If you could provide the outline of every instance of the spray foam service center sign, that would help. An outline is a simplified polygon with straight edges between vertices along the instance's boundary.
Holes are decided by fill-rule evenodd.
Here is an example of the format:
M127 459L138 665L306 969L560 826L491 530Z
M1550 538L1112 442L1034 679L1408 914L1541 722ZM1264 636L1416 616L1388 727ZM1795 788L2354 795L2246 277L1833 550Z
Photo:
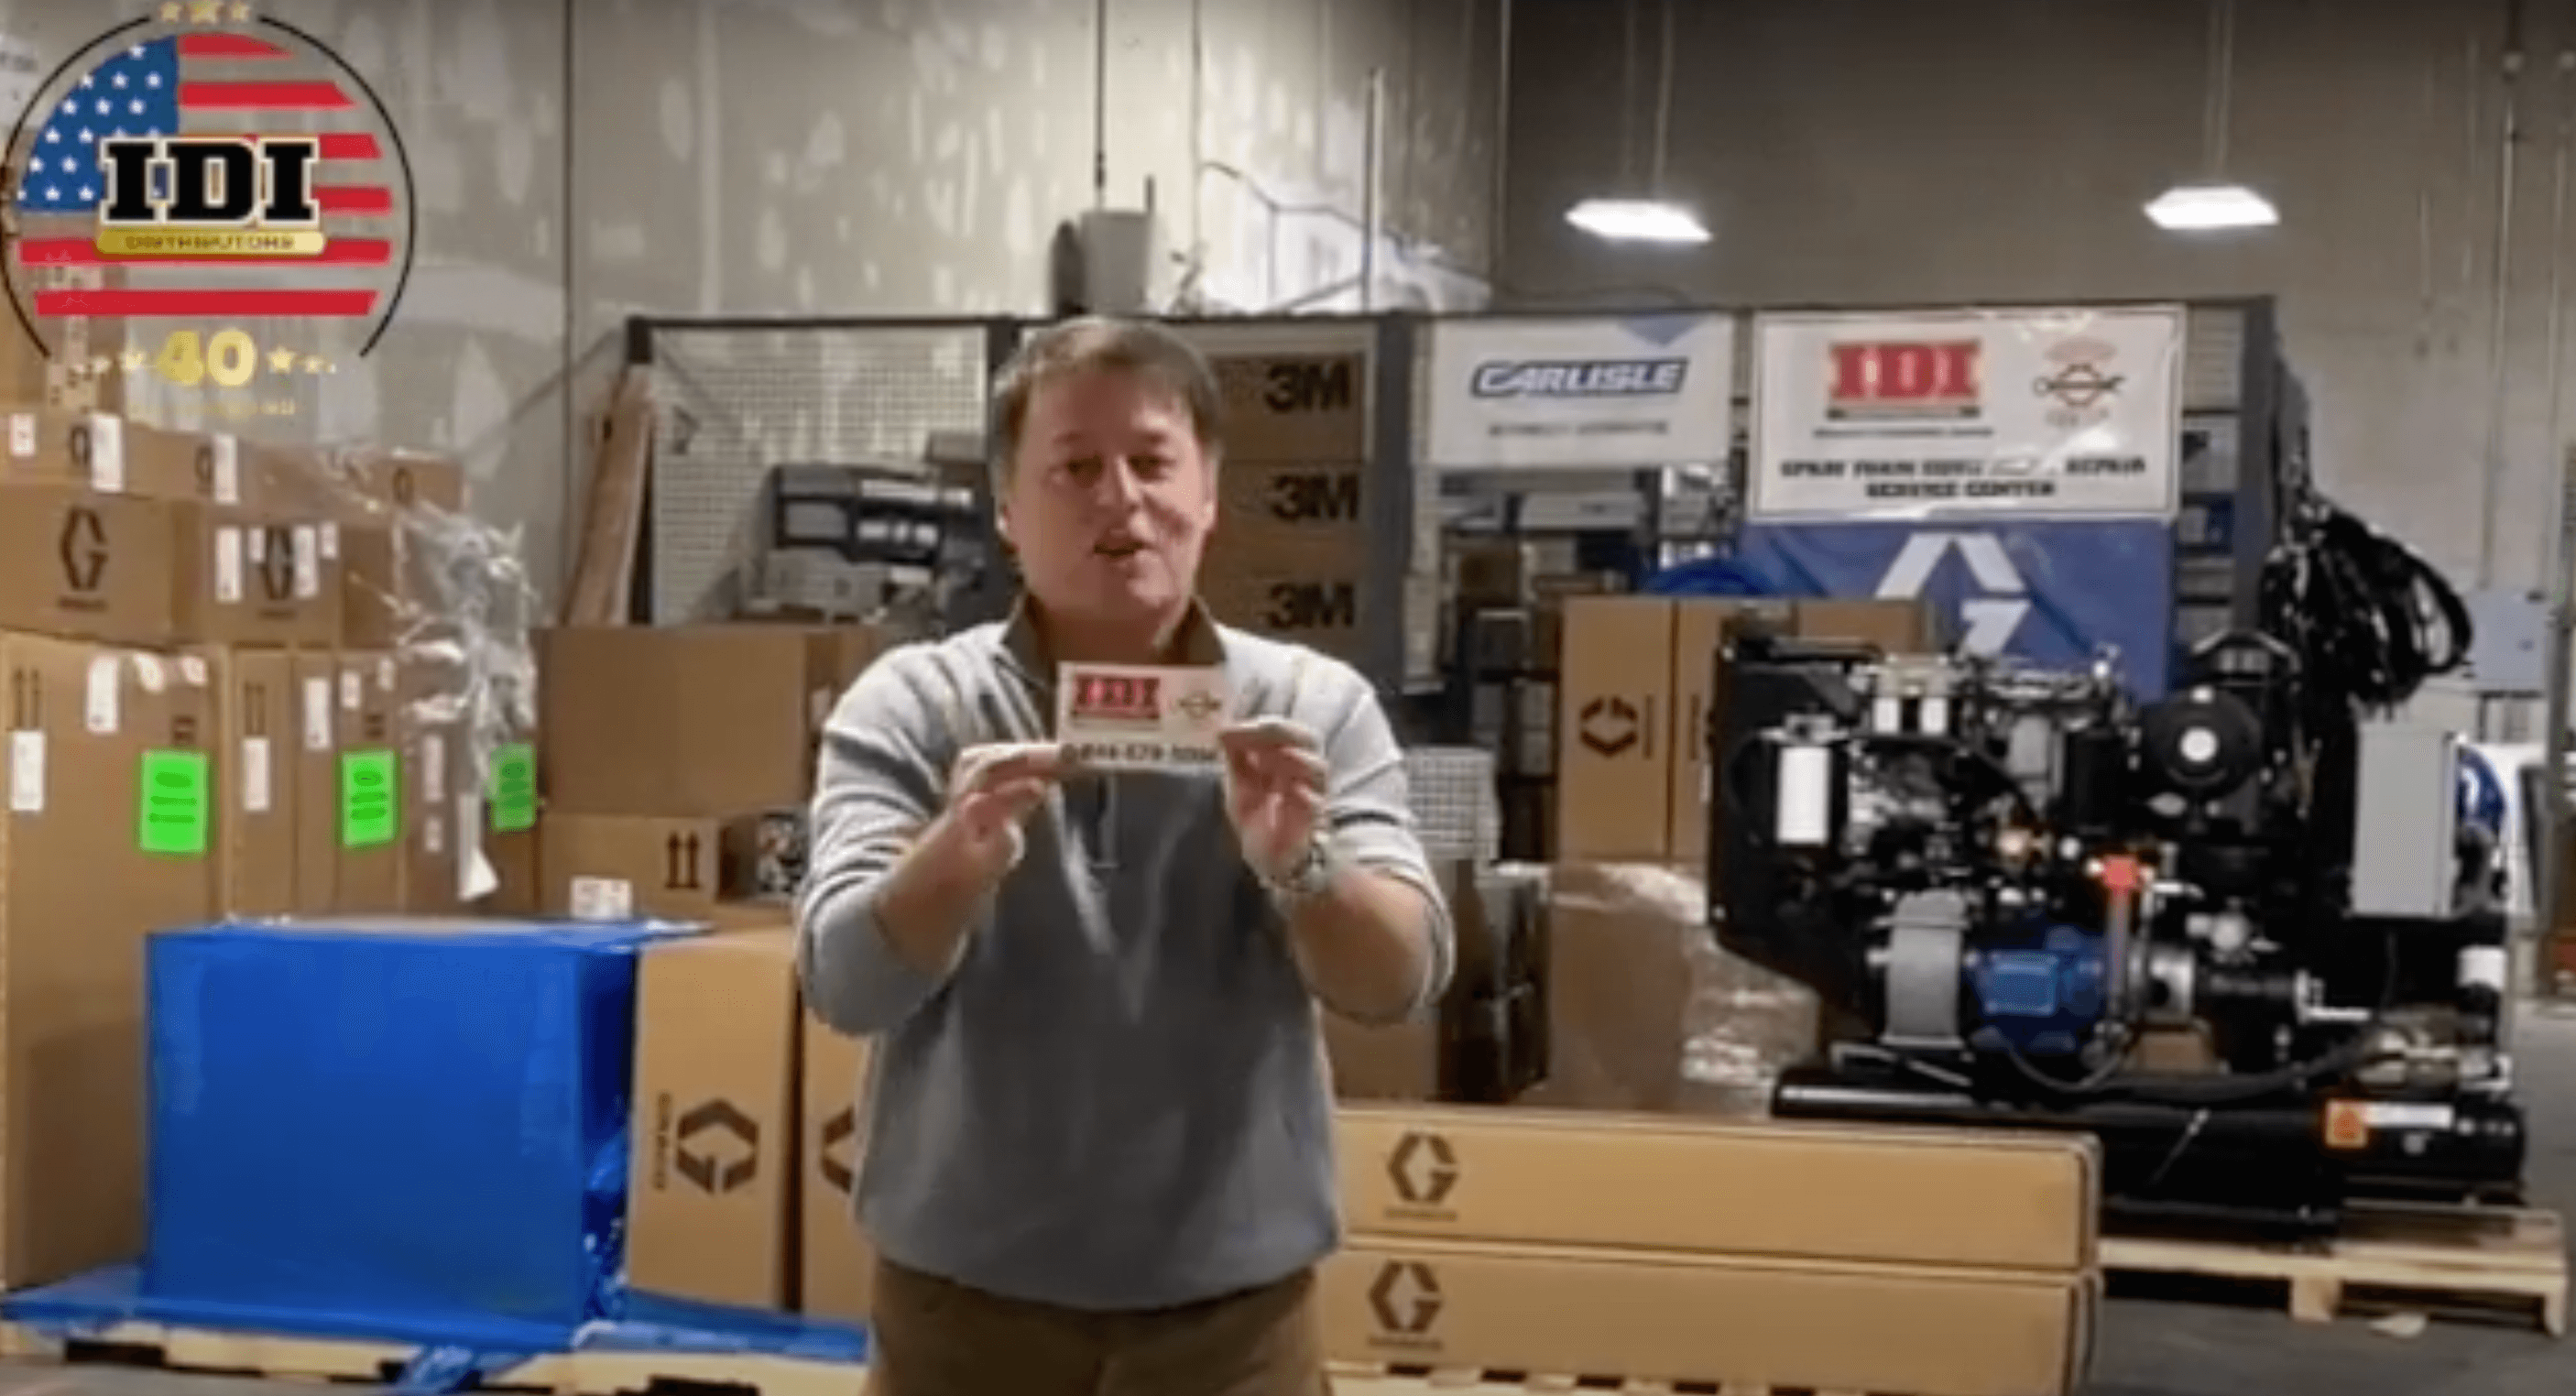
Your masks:
M1749 514L1759 519L1910 518L1957 513L2038 517L2172 517L2178 505L2180 406L2186 323L2180 307L1768 315L1757 321L1755 412L1748 476Z

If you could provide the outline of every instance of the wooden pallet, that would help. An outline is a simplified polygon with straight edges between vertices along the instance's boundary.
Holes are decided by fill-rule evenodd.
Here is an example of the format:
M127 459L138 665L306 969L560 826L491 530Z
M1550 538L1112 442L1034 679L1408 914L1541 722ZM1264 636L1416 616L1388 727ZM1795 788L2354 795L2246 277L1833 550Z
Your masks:
M2546 1333L2563 1336L2568 1322L2568 1248L2560 1216L2552 1211L2498 1208L2369 1205L2351 1208L2339 1235L2315 1244L2258 1246L2132 1236L2106 1237L2101 1244L2101 1264L2112 1273L2278 1284L2286 1288L2290 1315L2303 1322L2329 1323L2347 1308L2411 1309L2444 1315L2509 1311L2536 1316Z
M408 1367L418 1349L402 1344L193 1329L136 1321L72 1339L56 1338L18 1325L0 1325L0 1358L51 1363L101 1362L210 1375L246 1375L285 1380L383 1385ZM538 1356L480 1381L477 1390L575 1396L628 1396L658 1389L723 1387L768 1396L854 1396L864 1368L851 1364L766 1354L586 1351Z
M1424 1369L1365 1364L1334 1364L1334 1396L1792 1396L1790 1390L1738 1383L1666 1382L1603 1376L1537 1375L1470 1369ZM1853 1393L1797 1388L1795 1396L1906 1396L1902 1393Z

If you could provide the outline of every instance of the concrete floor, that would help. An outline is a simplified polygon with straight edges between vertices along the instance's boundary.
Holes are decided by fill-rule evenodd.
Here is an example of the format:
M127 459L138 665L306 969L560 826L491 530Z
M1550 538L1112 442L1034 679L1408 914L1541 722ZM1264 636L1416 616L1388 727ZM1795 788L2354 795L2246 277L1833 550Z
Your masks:
M2329 1327L2295 1324L2277 1307L2120 1299L2110 1306L2089 1396L2565 1396L2576 1389L2576 1338L2554 1341L2532 1330L2437 1321L2411 1340L2384 1336L2359 1319L2347 1319ZM2518 1040L2525 1101L2534 1119L2535 1141L2529 1171L2534 1203L2576 1216L2576 1009L2542 1009L2526 1015ZM172 1375L163 1371L90 1365L58 1369L0 1363L0 1396L272 1396L313 1390L304 1384Z

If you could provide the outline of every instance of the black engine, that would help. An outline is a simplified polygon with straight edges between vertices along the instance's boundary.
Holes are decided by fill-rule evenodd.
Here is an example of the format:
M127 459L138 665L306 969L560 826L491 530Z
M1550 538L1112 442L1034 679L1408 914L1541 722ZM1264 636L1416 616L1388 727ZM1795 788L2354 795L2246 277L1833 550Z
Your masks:
M1711 863L1716 934L1732 951L1806 982L1855 1026L1825 1059L1784 1074L1773 1101L1780 1115L2078 1129L2104 1141L2107 1197L2118 1215L2298 1229L2330 1227L2353 1196L2510 1198L2519 1188L2525 1142L2504 1045L2507 950L2498 831L2462 810L2465 752L2449 734L2365 719L2461 658L2468 624L2456 597L2411 552L2320 505L2269 569L2263 625L2199 647L2171 697L2135 706L2111 671L2045 672L1950 656L1892 656L1739 630L1718 659Z

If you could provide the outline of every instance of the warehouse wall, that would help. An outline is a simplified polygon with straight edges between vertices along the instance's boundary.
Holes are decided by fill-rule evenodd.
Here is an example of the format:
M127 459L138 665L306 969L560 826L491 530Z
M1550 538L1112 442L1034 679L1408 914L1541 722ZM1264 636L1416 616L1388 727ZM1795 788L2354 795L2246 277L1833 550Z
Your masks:
M579 465L570 446L614 360L610 334L630 312L925 314L1044 310L1048 241L1057 223L1093 202L1093 0L277 0L258 7L329 42L387 101L415 168L421 206L419 262L397 326L369 359L346 363L303 421L269 424L276 433L374 438L465 452L487 512L524 525L538 581L554 586ZM1487 256L1498 39L1491 0L1110 0L1107 135L1109 202L1141 204L1149 178L1171 241L1200 255L1202 290L1238 306L1272 305L1356 274L1370 70L1384 70L1384 227L1478 270ZM111 24L155 8L134 0L0 1L0 38L49 69Z
M2504 5L2493 0L2239 0L2229 173L2267 191L2283 214L2278 230L2193 239L2155 230L2139 206L2201 163L2207 10L2186 0L1941 0L1753 0L1680 6L1670 188L1708 211L1717 238L1704 248L1647 253L1594 246L1562 223L1563 210L1619 168L1623 32L1613 0L1521 0L1514 39L1505 287L1527 298L1624 303L1665 294L1707 302L1874 303L2274 294L2282 298L2290 352L2319 409L2321 475L2330 490L2473 580L2491 388L2500 378L2491 356ZM2548 208L2559 91L2552 82L2559 4L2533 5L2504 355L2508 465L2496 505L2499 581L2536 581L2559 445L2547 430ZM1651 129L1658 20L1653 0L1640 0L1635 149Z

